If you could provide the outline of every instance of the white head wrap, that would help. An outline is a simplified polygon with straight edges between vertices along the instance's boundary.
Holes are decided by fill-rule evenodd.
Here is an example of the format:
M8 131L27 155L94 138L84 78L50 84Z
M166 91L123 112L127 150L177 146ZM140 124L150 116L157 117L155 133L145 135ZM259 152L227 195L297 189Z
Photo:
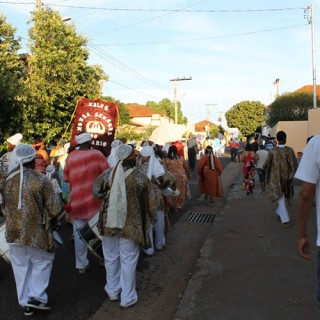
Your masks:
M46 168L46 175L50 180L52 176L52 175L55 171L55 166L53 165L48 165Z
M111 168L115 167L117 163L119 160L116 154L118 147L123 144L120 140L114 140L111 144L111 151L109 156L108 157L107 161L109 165Z
M36 151L31 145L25 144L20 144L13 150L10 161L9 169L10 171L20 166L20 177L19 196L18 209L22 209L22 197L23 175L23 164L31 162L35 157Z
M164 175L165 173L165 171L163 167L160 162L156 159L154 151L152 147L150 146L144 146L140 152L141 155L145 157L150 157L148 166L147 175L150 180L151 180L152 176L158 177Z
M23 137L24 136L20 133L16 133L15 135L11 136L7 139L7 142L11 144L12 145L16 146L19 145Z
M86 142L91 141L91 136L90 134L86 132L82 132L82 133L77 134L75 137L77 144L82 144Z
M107 227L112 228L117 228L122 229L125 225L127 214L127 199L125 179L133 170L129 170L125 173L122 165L122 161L126 159L131 153L133 149L130 145L122 144L117 147L116 153L117 163L110 175L110 180L109 182L111 186L108 208L108 214L106 224Z
M65 143L63 147L65 155L66 154L68 154L68 151L70 147L70 142L66 142L68 143Z
M143 143L143 147L150 146L152 147L150 148L154 148L156 146L154 142L149 140L148 140Z

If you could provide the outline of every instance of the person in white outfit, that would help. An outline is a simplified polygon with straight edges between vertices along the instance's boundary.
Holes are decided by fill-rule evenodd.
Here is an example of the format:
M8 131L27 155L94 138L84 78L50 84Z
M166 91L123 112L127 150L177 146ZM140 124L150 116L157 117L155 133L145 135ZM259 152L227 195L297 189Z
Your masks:
M120 300L120 307L127 308L137 303L138 299L136 288L136 268L140 252L140 246L144 247L147 243L147 236L152 225L156 220L156 211L158 207L158 201L157 194L153 185L146 175L140 170L136 169L136 155L133 146L123 144L119 146L116 153L118 158L117 163L114 168L110 168L106 170L93 182L92 189L92 193L95 199L105 199L100 209L99 218L97 226L102 239L102 243L107 283L106 281L105 289L111 301L115 301Z
M108 165L109 163L110 168L112 168L116 165L118 160L117 155L116 153L119 146L123 144L121 140L119 140L115 139L111 144L111 150L110 154L107 159Z
M318 311L320 316L320 160L320 135L315 135L308 143L303 151L303 155L297 171L295 177L302 181L299 197L298 214L298 249L300 256L308 260L311 260L311 242L308 236L308 223L314 211L314 202L316 202L316 211L317 237L316 242L317 248L315 252L312 256L316 257L317 269L317 291Z
M164 203L161 189L164 189L164 186L172 186L175 182L174 176L164 169L163 165L158 160L155 155L154 149L150 146L145 146L140 150L141 160L140 167L150 180L155 186L159 191L159 205L157 211L157 221L154 226L155 235L155 239L153 239L153 229L150 229L149 233L148 238L149 247L144 249L144 252L148 255L153 255L155 248L159 251L163 250L165 246L165 237L164 233L165 229L164 212Z
M4 178L1 175L0 184L0 189L3 196L3 210L6 221L6 237L9 247L10 258L15 280L19 304L23 307L24 314L27 316L33 315L35 309L46 310L50 310L48 303L48 297L46 291L49 283L54 257L54 253L55 247L53 239L53 232L51 224L51 220L56 217L61 208L61 204L56 195L49 179L44 175L34 170L34 160L36 152L34 148L30 145L24 144L19 144L12 153L9 168L9 175Z

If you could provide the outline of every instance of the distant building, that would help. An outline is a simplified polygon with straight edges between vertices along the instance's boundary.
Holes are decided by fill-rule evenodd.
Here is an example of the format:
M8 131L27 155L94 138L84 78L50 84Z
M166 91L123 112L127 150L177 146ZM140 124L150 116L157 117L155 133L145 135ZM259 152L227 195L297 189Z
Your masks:
M295 92L302 92L313 93L313 85L306 85L294 91ZM319 98L320 94L320 85L317 85L316 88L316 97Z
M125 106L128 111L130 118L130 124L134 126L140 127L149 126L156 127L164 123L172 123L175 121L169 117L165 115L165 113L155 110L145 105L133 104L127 104Z

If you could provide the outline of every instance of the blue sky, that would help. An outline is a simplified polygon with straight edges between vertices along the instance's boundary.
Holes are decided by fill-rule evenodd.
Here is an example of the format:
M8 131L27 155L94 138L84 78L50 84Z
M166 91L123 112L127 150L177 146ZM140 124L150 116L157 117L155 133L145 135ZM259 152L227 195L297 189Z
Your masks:
M305 17L304 9L313 4L314 8L315 42L315 68L318 69L317 49L318 44L320 8L319 1L314 2L290 0L275 1L271 0L248 1L236 0L162 0L158 1L128 0L105 1L101 0L43 0L42 2L63 15L73 18L68 22L75 25L78 32L89 38L90 63L100 63L111 79L103 86L103 95L109 95L125 103L145 103L150 100L158 102L164 98L174 99L174 87L172 79L187 77L192 77L191 81L177 81L177 98L181 101L183 114L191 121L197 122L209 117L210 121L215 121L235 104L244 100L259 101L267 105L274 100L277 90L274 80L279 79L279 94L293 91L307 84L313 84L312 46L311 26ZM23 53L28 51L26 43L30 11L34 10L36 0L0 0L0 11L7 17L7 21L17 28L17 36L23 37Z

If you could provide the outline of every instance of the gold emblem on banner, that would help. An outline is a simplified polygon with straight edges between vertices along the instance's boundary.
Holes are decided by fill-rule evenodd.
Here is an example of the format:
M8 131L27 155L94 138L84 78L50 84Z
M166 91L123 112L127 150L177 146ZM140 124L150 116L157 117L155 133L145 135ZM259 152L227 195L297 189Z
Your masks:
M86 125L86 130L88 133L97 134L104 134L106 132L106 128L105 128L104 124L99 121L95 120L91 121L89 121Z

